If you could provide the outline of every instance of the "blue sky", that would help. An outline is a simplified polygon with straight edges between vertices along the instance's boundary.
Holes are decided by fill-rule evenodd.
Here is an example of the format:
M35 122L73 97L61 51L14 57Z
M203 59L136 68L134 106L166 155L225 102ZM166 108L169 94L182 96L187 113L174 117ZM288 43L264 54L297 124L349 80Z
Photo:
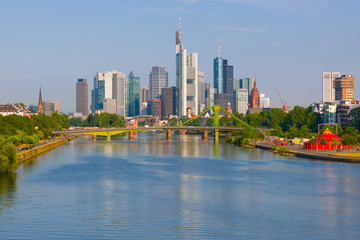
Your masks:
M357 83L360 76L360 33L359 28L360 18L358 12L360 5L358 1L345 0L341 1L329 0L135 0L128 1L117 0L22 0L0 0L0 82L0 104L11 102L23 102L28 105L37 103L39 86L42 86L44 100L56 100L61 102L61 110L66 113L75 111L75 83L78 78L87 78L91 90L96 72L103 72L114 69L129 74L131 70L141 78L141 86L148 85L148 75L153 65L163 65L169 71L169 85L175 85L175 32L178 28L178 17L182 17L182 42L187 51L199 53L199 69L205 72L205 81L213 83L213 60L217 55L217 44L221 43L221 55L234 66L234 77L239 78L256 76L259 91L270 97L271 102L280 103L273 85L276 85L284 101L292 106L297 105L307 106L314 101L321 101L322 91L321 75L323 71L338 71L342 74L353 74ZM355 84L355 97L360 98L359 86Z

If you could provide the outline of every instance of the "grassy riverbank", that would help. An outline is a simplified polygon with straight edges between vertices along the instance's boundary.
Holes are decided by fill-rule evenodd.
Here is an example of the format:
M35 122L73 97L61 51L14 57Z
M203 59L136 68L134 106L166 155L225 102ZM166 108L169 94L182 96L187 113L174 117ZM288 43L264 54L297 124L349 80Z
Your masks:
M289 150L289 154L291 154L295 156L303 158L307 158L317 160L327 161L344 162L360 163L360 153L344 152L326 151L320 150L314 151L316 150L295 149L292 149L286 148ZM256 143L254 147L270 151L272 151L274 146L266 144L262 143Z
M16 164L19 164L25 161L40 155L48 151L66 143L71 140L75 139L76 137L74 136L72 137L66 138L53 141L46 144L41 145L28 150L17 153L17 159Z

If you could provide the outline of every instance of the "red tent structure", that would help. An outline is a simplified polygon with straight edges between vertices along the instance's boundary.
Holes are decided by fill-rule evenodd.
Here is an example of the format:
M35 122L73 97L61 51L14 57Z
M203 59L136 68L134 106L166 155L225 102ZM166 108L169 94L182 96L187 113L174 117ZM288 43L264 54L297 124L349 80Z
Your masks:
M338 136L334 134L327 128L324 132L324 133L318 136L317 138L317 142L316 144L312 144L309 142L304 142L304 149L316 149L325 150L338 149L340 148L340 144L336 145L332 145L331 143L333 139L337 139L340 143L342 139ZM320 144L320 140L324 137L327 143L324 145ZM352 146L347 146L347 148L350 147Z

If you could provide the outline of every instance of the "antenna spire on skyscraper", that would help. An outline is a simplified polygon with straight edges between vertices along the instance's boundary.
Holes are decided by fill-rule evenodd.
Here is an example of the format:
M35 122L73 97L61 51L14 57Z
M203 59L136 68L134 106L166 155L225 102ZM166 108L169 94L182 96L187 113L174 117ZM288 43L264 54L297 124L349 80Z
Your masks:
M218 43L218 57L220 57L220 43Z
M179 17L179 42L181 42L181 17Z

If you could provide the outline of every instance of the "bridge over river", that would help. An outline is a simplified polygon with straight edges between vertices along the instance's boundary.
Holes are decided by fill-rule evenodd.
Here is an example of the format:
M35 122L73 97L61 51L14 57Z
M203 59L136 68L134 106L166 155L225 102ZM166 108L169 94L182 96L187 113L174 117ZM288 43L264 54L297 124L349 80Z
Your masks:
M166 132L166 138L171 140L172 132L176 131L180 131L180 134L184 134L187 131L199 131L202 133L203 139L207 140L209 132L214 132L215 140L217 143L218 139L218 132L230 132L235 131L242 132L243 128L233 127L219 127L213 126L207 127L195 126L197 127L191 126L161 126L159 127L124 127L116 128L118 127L110 128L86 129L87 128L73 130L57 131L52 132L54 135L59 134L57 135L72 134L84 134L98 136L106 136L108 141L110 141L112 135L117 135L129 132L129 139L133 139L134 132L145 131L162 131Z
M107 141L111 141L111 136L126 133L124 132L129 132L129 139L132 140L134 136L134 132L143 131L163 131L167 133L166 135L167 139L171 139L172 133L174 131L180 131L181 134L183 134L187 131L201 131L202 133L203 139L207 140L209 132L214 132L214 139L217 143L219 139L219 132L228 132L237 131L241 133L244 127L223 127L219 126L219 112L220 110L224 112L229 116L230 116L240 123L243 126L247 126L251 128L255 129L254 127L249 125L231 113L227 111L219 105L215 105L210 108L206 110L194 117L186 121L179 125L175 126L169 126L147 127L133 127L109 128L87 129L83 129L60 131L54 131L53 133L54 135L65 134L86 134L96 136L107 136ZM212 109L214 113L214 126L186 126L186 124L198 117L204 114ZM259 131L263 134L267 129L260 129L256 128Z

